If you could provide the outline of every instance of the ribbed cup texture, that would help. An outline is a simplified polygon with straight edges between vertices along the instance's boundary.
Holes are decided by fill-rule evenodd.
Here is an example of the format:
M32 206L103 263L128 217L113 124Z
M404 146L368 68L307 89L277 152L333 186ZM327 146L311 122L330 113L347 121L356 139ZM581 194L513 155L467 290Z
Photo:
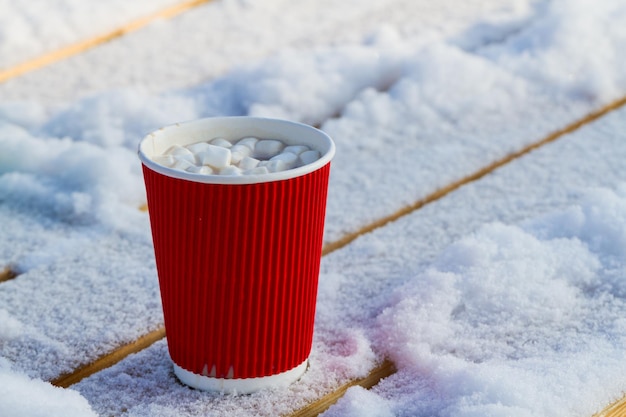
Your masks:
M196 374L219 378L244 378L268 376L288 371L306 360L311 351L330 163L315 171L293 179L253 184L209 184L173 178L143 167L169 350L172 360L181 367Z

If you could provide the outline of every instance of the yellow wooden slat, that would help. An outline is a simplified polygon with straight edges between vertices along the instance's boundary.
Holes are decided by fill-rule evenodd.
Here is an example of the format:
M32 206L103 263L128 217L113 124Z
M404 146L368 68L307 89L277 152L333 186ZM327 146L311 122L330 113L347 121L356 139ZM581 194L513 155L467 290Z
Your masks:
M19 274L10 267L6 267L5 269L1 270L0 271L0 283L3 282L8 281L14 278Z
M592 417L626 417L626 397L623 398L612 404L608 406L603 410Z
M162 327L145 335L133 342L120 347L106 355L99 358L95 361L67 374L61 376L50 382L56 386L66 388L97 372L114 365L129 355L140 351L150 346L157 341L165 338L165 329Z
M580 128L596 120L610 112L619 108L626 104L626 96L605 106L570 124L563 128L552 133L540 140L530 144L515 152L482 168L475 172L438 190L409 206L407 206L388 216L382 218L367 225L352 233L346 235L337 241L330 243L324 248L325 253L333 251L345 246L360 236L364 234L385 226L387 224L442 198L448 194L491 173L497 169L547 144L555 141L565 135L571 133Z
M510 155L487 166L466 177L439 190L410 206L402 209L395 213L363 227L357 231L325 246L323 250L324 255L328 254L345 246L361 235L368 233L439 199L465 185L479 179L514 160L519 158L572 132L596 120L610 112L626 104L626 96L606 106L531 144ZM94 373L118 362L130 354L146 348L156 341L165 337L165 331L161 328L146 335L135 342L122 347L73 372L56 379L52 383L58 386L67 387ZM352 386L358 385L368 388L378 383L381 379L395 373L395 365L389 361L385 361L379 366L372 370L365 378L349 382L332 392L290 415L290 417L303 417L314 416L326 410L340 398ZM626 416L626 397L618 402L611 405L593 417L611 417ZM147 206L143 205L139 209L147 211Z
M289 415L289 417L311 417L316 416L327 410L341 398L350 387L359 386L368 389L379 383L382 379L396 373L396 368L392 361L386 360L382 364L371 370L369 374L363 378L351 381L343 385L332 392L322 397L299 410Z
M0 71L0 83L59 61L86 51L90 49L124 35L142 28L154 21L158 19L166 19L171 18L187 10L209 2L210 0L191 0L171 6L144 17L140 18L106 33L67 46L27 61L7 69Z

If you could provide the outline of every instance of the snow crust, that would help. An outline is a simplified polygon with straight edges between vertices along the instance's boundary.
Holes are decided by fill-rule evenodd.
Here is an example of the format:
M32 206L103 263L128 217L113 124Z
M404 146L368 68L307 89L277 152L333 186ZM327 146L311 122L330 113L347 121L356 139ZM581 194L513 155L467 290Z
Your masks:
M48 383L37 379L32 379L21 373L12 370L6 360L0 357L0 412L2 416L23 417L96 417L97 415L90 406L86 399L77 392L73 390L55 387Z
M0 415L134 416L277 415L291 412L351 379L362 377L385 358L392 359L399 371L370 390L353 387L325 416L481 416L592 415L625 393L626 297L626 110L618 110L326 256L322 262L314 345L308 372L289 389L242 397L196 392L176 382L163 340L64 391L46 382L163 325L147 212L137 210L146 201L136 147L146 133L167 124L209 116L246 115L285 118L319 126L335 140L338 149L331 170L325 241L329 243L417 201L542 138L626 93L626 77L620 57L626 47L626 6L618 0L584 1L440 2L404 1L292 2L269 0L258 3L232 0L212 4L66 61L0 85L0 271L7 265L20 276L0 285ZM119 24L172 2L95 3L60 0L52 2L0 3L0 56L21 60ZM206 41L206 22L214 24L215 41ZM150 69L166 51L169 59ZM92 25L91 12L103 18Z

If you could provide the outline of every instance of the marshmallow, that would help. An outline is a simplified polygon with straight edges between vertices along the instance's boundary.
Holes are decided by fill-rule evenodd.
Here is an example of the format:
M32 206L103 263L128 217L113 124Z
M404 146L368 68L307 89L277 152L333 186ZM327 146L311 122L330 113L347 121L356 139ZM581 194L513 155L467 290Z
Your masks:
M314 162L320 158L320 152L316 150L309 150L311 151L306 151L299 155L300 161L302 165L306 165Z
M254 158L250 157L245 157L239 162L238 167L245 171L250 170L254 168L258 165L260 161Z
M269 173L268 169L264 166L259 166L261 167L256 167L252 169L247 170L242 173L245 175L261 175Z
M186 146L187 149L194 154L197 154L206 151L210 145L206 142L198 142Z
M179 145L174 145L168 149L165 153L165 155L171 155L177 160L184 159L188 161L193 164L195 164L195 157L193 153L188 149Z
M221 137L216 137L209 141L197 142L185 146L173 145L162 154L152 157L155 162L168 167L197 174L212 175L260 175L288 170L304 165L310 164L320 158L320 152L305 145L288 145L279 140L265 139L260 140L255 137L245 137L237 141L234 145L226 139Z
M176 144L171 146L162 154L167 155L178 155L182 154L191 153L192 152L182 146Z
M242 173L241 169L235 166L231 165L230 165L220 169L219 174L222 175L241 175Z
M185 170L188 172L200 174L207 175L213 174L213 170L210 166L204 165L202 166L192 165Z
M190 167L195 166L195 165L186 159L180 158L182 159L177 159L172 168L182 170L186 170Z
M285 147L282 152L285 153L292 153L296 155L299 155L304 152L310 150L309 146L303 145L291 145L286 147Z
M237 164L246 157L250 156L252 154L252 150L247 146L243 145L236 144L238 145L234 145L231 149L231 160L233 164Z
M257 138L253 137L247 137L240 139L237 143L237 145L247 146L249 148L253 151L254 151L256 145L259 140Z
M266 162L268 163L263 166L265 169L266 167L269 172L280 172L289 169L289 167L287 163L283 160L278 159L280 160L272 160Z
M213 139L210 142L210 144L226 148L230 148L232 147L232 143L224 138L218 137Z
M298 161L298 155L297 155L293 153L286 152L288 153L282 153L272 157L269 161L271 162L278 161L282 161L284 164L284 169L289 169L293 168L297 165Z
M153 158L154 162L163 165L167 167L172 167L175 163L176 161L173 155L158 155Z
M276 140L261 140L257 142L254 151L254 156L259 159L269 159L274 156L278 154L284 148L284 144L280 141Z
M206 150L199 153L198 158L199 162L203 165L208 165L214 168L220 169L229 166L231 163L231 152L229 149L218 146L207 144Z

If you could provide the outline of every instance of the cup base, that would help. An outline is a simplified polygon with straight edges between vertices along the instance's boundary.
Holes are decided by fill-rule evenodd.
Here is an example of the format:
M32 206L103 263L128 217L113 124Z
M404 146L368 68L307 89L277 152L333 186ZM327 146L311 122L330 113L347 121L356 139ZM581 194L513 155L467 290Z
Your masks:
M206 391L214 391L232 394L249 394L263 389L274 388L283 388L298 380L306 371L308 363L307 359L299 365L287 371L277 374L268 376L236 379L218 378L210 377L190 372L174 363L173 364L175 374L181 382L193 388Z

